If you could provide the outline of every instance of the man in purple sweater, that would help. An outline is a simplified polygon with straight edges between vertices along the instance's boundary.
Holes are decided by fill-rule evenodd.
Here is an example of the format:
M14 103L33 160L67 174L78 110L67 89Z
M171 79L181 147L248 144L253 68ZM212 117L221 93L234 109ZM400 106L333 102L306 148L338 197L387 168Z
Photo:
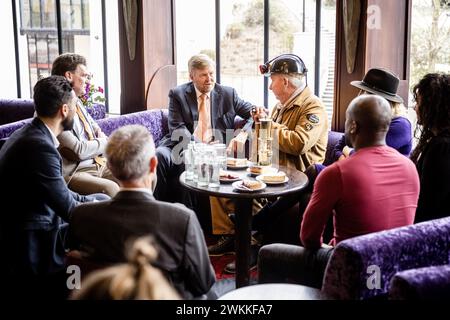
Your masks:
M386 100L376 95L362 95L353 100L347 109L345 130L347 140L355 150L355 154L347 160L337 162L328 167L318 176L311 199L305 212L301 228L300 237L304 247L278 244L269 245L262 248L259 254L258 268L261 282L280 282L291 279L306 285L320 287L327 262L333 249L329 246L324 247L322 239L323 232L329 218L334 217L334 236L329 245L333 246L346 239L370 233L413 224L419 192L419 179L414 164L406 157L386 145L386 135L390 122L390 108Z

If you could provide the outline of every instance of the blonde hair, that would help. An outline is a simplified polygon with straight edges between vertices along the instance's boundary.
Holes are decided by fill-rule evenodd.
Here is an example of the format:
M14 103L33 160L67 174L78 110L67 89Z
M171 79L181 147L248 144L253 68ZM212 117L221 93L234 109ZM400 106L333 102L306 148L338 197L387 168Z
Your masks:
M161 272L150 264L157 256L157 251L151 243L151 237L143 237L137 239L132 245L128 258L129 263L122 264L93 272L83 281L81 290L74 292L71 297L72 300L176 300L181 299L179 295L169 284Z
M192 73L194 69L200 70L198 69L203 69L207 67L215 68L215 66L214 62L208 55L204 54L198 54L191 57L188 62L188 68L189 74L193 74Z
M387 99L386 99L389 103L391 108L391 112L392 118L401 117L399 116L406 117L407 117L407 110L404 104L402 103L394 102ZM378 94L366 91L362 89L361 89L359 94L365 94L378 95Z
M403 116L401 117L406 117L407 115L407 110L403 103L390 102L392 114L392 118L398 117Z

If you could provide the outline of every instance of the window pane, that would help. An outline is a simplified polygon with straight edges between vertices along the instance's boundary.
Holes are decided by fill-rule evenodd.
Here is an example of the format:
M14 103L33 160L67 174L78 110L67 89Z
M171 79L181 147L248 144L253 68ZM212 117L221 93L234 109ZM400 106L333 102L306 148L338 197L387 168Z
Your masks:
M258 66L263 63L264 57L264 32L263 25L264 9L262 0L244 1L246 0L234 0L230 1L221 1L221 84L228 85L234 87L242 98L255 104L259 105L263 105L263 78L259 71Z
M11 1L0 1L0 10L2 17L0 20L0 30L2 30L2 49L0 63L0 68L4 75L0 78L0 97L5 98L13 98L17 97L16 70L15 60L14 39L14 31L13 26Z
M450 73L450 43L448 36L450 33L450 0L435 1L427 0L414 0L412 10L411 29L410 82L411 89L426 73L439 72ZM409 100L410 106L412 106L411 100L412 95Z
M188 69L187 64L190 57L195 54L200 53L204 53L210 55L215 61L215 1L209 0L176 0L176 35L177 43L176 47L177 51L177 83L180 84L189 81Z
M292 53L300 56L305 63L309 71L307 77L309 87L314 91L314 69L315 47L315 1L309 0L270 0L269 6L269 58L271 59L283 53ZM272 108L278 102L269 89L269 107Z
M327 0L322 2L321 23L322 21L321 34L321 46L320 53L321 51L320 66L320 77L319 96L325 105L329 122L329 126L331 129L331 123L333 111L334 85L335 54L336 24L336 0Z
M26 81L22 81L22 92L24 96L31 96L33 88L38 79L49 75L51 71L51 65L54 60L59 55L58 48L56 14L56 5L55 0L22 0L20 3L21 29L19 42L26 43L28 55L21 55L21 66L25 60L28 65L28 70L21 69L22 74L27 73ZM61 0L62 47L64 52L74 52L85 56L88 61L88 67L95 77L93 81L96 86L104 86L102 22L101 0ZM93 24L89 23L92 18Z

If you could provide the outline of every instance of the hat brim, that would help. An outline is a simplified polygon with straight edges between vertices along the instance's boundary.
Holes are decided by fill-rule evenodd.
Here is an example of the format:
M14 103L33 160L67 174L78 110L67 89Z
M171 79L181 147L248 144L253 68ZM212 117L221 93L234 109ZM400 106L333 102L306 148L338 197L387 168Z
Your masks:
M403 98L398 95L390 95L386 93L379 91L367 86L361 81L352 81L350 84L355 87L368 92L374 94L381 96L390 101L398 103L404 103Z

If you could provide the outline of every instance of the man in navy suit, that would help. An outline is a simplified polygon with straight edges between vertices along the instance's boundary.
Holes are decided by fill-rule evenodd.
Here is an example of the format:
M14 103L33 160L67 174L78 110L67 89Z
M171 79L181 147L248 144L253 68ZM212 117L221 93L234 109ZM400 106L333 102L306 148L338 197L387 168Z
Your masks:
M184 170L184 166L180 159L179 153L183 145L185 146L192 140L199 142L209 143L213 141L229 142L226 137L233 138L234 120L237 115L245 119L250 119L253 105L241 99L233 88L215 83L214 74L215 70L214 63L207 55L200 54L191 57L188 63L189 74L191 81L169 91L169 133L161 143L157 150L158 165L157 170L157 183L154 195L159 200L174 200L173 195L177 196L176 201L181 202L193 209L198 206L192 196L189 197L179 184L179 176ZM225 214L213 214L213 234L216 217L221 220L218 227L220 234L228 234L233 232L234 226ZM231 247L233 243L231 238L226 238ZM202 120L206 130L202 131Z
M0 202L2 206L2 219L0 223L0 243L2 255L1 271L3 277L12 282L15 288L19 288L23 285L22 291L32 290L35 281L45 279L39 292L45 289L53 275L64 273L65 236L72 209L81 202L94 201L93 197L80 196L68 189L62 175L62 161L57 149L58 141L56 137L64 130L70 130L73 125L77 98L69 82L62 76L53 76L38 81L34 89L34 100L37 116L33 121L14 133L0 150Z

